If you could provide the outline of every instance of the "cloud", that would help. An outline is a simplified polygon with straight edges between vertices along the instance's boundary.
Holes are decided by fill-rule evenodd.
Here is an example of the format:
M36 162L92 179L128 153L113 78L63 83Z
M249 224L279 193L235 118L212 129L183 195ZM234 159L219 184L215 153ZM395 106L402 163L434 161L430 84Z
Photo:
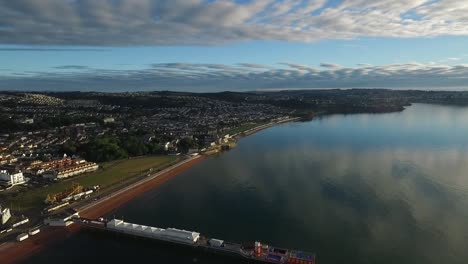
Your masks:
M63 66L58 66L54 67L54 69L65 70L85 70L90 68L88 66L76 65L61 65Z
M306 42L311 42L323 39L350 39L364 36L377 37L428 37L446 35L468 35L468 5L466 1L444 0L437 1L429 0L344 0L339 4L331 4L324 0L256 0L246 1L224 0L122 0L118 1L104 0L75 0L71 1L57 0L20 0L16 1L0 0L0 43L6 44L122 46L135 45L216 45L238 41L253 40L280 40Z
M273 69L275 68L267 65L266 65L251 63L238 63L237 65L241 66L242 67L257 69Z
M397 146L376 150L369 147L357 150L345 144L353 145L360 139L369 144L369 140L362 135L337 146L330 142L322 143L297 140L297 144L283 149L280 153L267 154L258 162L265 164L276 164L275 169L280 171L263 174L271 176L267 190L260 187L254 189L266 200L276 194L276 190L284 191L284 187L287 183L282 175L286 174L295 175L295 181L309 193L308 199L304 199L303 192L292 190L286 194L291 203L283 207L288 208L288 215L308 223L315 221L314 227L334 221L333 226L354 227L359 226L360 248L373 248L373 252L380 256L382 251L405 251L404 256L427 253L429 248L455 256L461 260L467 257L464 250L465 240L459 233L465 234L468 230L463 221L467 203L461 192L451 186L466 186L466 179L460 177L466 169L467 154L459 148L448 148L440 152L431 150L423 146ZM355 125L365 136L368 129L365 120L356 119ZM319 217L312 211L308 213L303 210L305 205L312 207L321 212ZM326 126L325 130L336 131L336 127L326 121L321 126ZM339 237L341 231L333 229L325 231L329 237L332 231ZM235 175L247 175L239 180L251 180L248 173ZM307 233L310 227L304 225L301 234ZM314 177L310 177L310 170L315 171ZM313 234L322 232L313 228ZM439 219L433 223L427 219ZM406 232L394 232L396 228ZM356 263L365 262L365 257L363 261L355 260ZM448 120L454 116L447 115ZM444 237L442 243L440 237Z
M351 88L355 87L380 88L457 89L468 86L468 64L449 65L411 62L409 63L374 66L365 64L354 67L346 67L331 63L321 63L322 69L295 63L279 63L279 67L249 63L240 63L232 65L221 64L164 63L152 64L149 68L137 70L94 69L78 65L67 65L59 66L50 71L38 72L11 72L6 75L0 75L0 90L89 90L112 91L156 90L213 91L233 90L237 91L275 89L320 88Z
M284 62L279 64L285 65L289 67L297 70L306 71L313 71L311 72L319 71L316 68L309 66L301 64L294 63L290 63Z
M462 60L461 58L455 57L450 57L446 58L438 61L441 63L454 62Z
M320 63L320 67L334 69L342 68L342 66L337 64L331 63Z
M30 51L37 52L96 52L109 51L108 49L104 49L86 48L85 49L81 48L71 48L73 49L67 48L15 48L10 48L0 47L0 52L4 51L9 52L26 52ZM1 31L1 26L0 28L0 33ZM1 39L1 34L0 37Z

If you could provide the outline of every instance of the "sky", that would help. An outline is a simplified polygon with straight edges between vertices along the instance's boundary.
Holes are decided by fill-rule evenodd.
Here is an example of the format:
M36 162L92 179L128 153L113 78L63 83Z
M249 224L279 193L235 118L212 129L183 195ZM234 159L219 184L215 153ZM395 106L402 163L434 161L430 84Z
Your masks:
M138 91L169 90L198 92L231 90L238 91L333 88L381 88L404 89L468 90L468 1L454 0L39 0L0 0L0 90L95 91Z

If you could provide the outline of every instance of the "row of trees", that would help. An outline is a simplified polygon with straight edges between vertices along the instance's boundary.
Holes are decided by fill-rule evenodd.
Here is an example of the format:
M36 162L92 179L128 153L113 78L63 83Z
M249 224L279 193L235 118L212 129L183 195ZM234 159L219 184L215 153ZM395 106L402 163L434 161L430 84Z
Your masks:
M146 143L141 140L141 138L133 135L121 137L109 136L100 138L96 138L90 141L89 143L81 145L77 145L74 143L67 143L63 145L61 151L69 155L77 154L91 161L99 162L103 162L136 156L163 154L167 153L164 147L165 140L160 142L156 140ZM197 147L196 141L191 138L184 138L178 141L177 148L183 153L187 153L189 149Z
M67 143L63 145L61 151L70 155L77 154L89 160L97 162L103 162L135 156L139 156L153 154L163 154L165 151L164 146L156 142L151 142L147 144L143 143L140 139L134 136L130 136L123 138L114 137L108 136L109 137L96 138L90 141L89 143L81 145L77 145L74 143Z

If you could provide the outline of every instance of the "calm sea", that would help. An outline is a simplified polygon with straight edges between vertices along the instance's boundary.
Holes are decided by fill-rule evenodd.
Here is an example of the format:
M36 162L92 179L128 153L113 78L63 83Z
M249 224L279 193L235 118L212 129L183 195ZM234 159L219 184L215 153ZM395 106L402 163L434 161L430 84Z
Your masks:
M310 122L285 124L265 130L241 140L236 149L206 160L157 189L145 194L109 215L132 222L161 227L173 227L198 231L207 236L238 242L259 240L278 246L316 252L318 263L400 263L468 263L468 108L447 106L416 104L399 113L373 114L334 115L317 119ZM65 243L52 247L30 259L31 263L87 262L92 261L118 262L132 260L140 262L146 260L155 263L240 263L236 260L214 256L187 249L86 231L68 238Z

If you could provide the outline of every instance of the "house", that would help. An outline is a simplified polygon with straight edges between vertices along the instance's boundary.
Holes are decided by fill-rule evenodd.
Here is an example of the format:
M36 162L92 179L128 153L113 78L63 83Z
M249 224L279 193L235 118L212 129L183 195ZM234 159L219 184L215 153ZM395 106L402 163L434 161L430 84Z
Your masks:
M12 186L21 184L25 183L25 179L22 172L20 171L18 171L10 173L9 171L5 170L0 170L0 185L7 186Z
M24 124L34 124L34 119L32 118L25 118L23 119L18 121L17 123Z
M166 144L164 146L165 151L168 151L172 146L171 142L166 142Z
M3 208L3 210L0 204L0 211L1 225L5 225L7 222L11 217L10 209L8 208Z
M92 162L88 162L84 160L79 160L63 159L67 161L66 163L61 163L60 165L56 165L56 167L50 167L42 173L42 177L49 179L62 179L89 172L94 172L99 168L98 164Z
M111 117L107 117L103 119L103 121L105 124L114 123L115 121L115 119Z

